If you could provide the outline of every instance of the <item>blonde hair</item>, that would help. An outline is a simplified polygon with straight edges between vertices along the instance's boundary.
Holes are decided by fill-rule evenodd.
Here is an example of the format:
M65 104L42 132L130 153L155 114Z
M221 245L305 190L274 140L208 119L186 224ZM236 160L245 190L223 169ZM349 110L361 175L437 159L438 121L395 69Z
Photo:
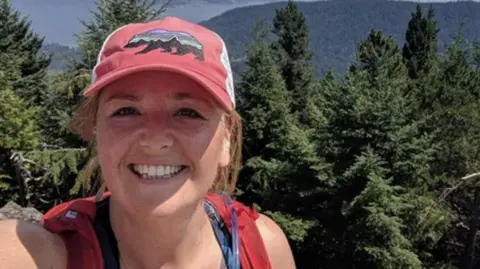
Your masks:
M84 140L89 143L89 149L90 157L85 169L84 184L90 185L93 176L97 175L93 182L93 186L99 186L102 180L99 171L100 168L96 151L96 147L94 135L94 129L96 122L96 116L98 111L99 97L99 93L88 98L75 112L72 119L69 123L69 129L80 136ZM221 191L228 193L229 195L233 195L242 161L242 123L239 114L234 110L226 112L225 119L226 127L230 132L230 161L228 166L218 168L216 179L210 191L214 192Z

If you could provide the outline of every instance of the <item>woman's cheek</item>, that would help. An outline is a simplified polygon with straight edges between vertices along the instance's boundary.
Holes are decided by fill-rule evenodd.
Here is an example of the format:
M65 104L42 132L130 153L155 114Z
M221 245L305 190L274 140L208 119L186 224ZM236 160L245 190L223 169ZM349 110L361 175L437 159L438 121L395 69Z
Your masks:
M130 140L135 140L135 135L142 126L140 122L131 119L129 120L125 118L118 120L119 119L104 121L103 123L98 129L98 145L103 151L111 153L109 155L120 153L117 151L124 147L128 146Z
M174 135L179 139L181 144L184 144L184 146L194 151L197 151L197 154L202 153L206 150L208 146L214 139L215 134L215 130L214 126L209 125L205 122L198 122L192 121L188 123L184 122L177 122L171 125Z

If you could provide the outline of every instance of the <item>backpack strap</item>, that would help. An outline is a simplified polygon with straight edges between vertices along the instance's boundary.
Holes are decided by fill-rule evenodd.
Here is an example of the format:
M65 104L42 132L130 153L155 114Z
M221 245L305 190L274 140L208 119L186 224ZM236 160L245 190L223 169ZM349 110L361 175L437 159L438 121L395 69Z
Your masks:
M68 260L67 269L104 269L102 251L96 235L93 223L96 215L96 208L95 197L88 197L90 198L79 199L58 205L47 212L44 216L41 221L45 229L60 236L64 240L66 248L68 252ZM264 243L255 221L258 219L259 215L255 209L247 207L239 202L235 201L228 207L224 199L220 194L210 193L205 197L215 208L218 214L224 221L230 233L232 233L231 210L235 210L237 217L237 221L239 233L240 263L242 269L272 269ZM110 195L105 193L104 198Z
M232 206L227 205L221 194L211 193L206 197L216 209L218 214L224 221L231 234L232 232L231 209L235 210L237 217L237 222L239 231L240 263L242 269L272 269L267 251L260 233L255 222L258 218L259 214L255 209L247 207L238 201L233 201Z
M67 269L103 269L103 259L101 250L93 224L96 213L96 205L94 201L94 197L89 198L74 200L57 206L48 211L41 220L43 227L52 233L57 234L63 239L67 252Z

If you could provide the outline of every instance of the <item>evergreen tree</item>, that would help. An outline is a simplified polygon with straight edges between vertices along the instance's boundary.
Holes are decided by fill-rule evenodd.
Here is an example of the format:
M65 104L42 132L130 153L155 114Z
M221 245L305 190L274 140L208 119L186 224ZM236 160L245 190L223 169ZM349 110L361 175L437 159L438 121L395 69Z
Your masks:
M434 19L435 13L431 6L426 17L421 6L417 5L415 13L412 13L405 35L406 41L403 47L403 57L406 63L410 79L409 93L412 105L416 107L414 113L413 117L421 119L430 114L435 110L434 103L436 92L439 86L438 74L437 37L439 31L436 20Z
M300 253L310 229L316 224L316 208L322 206L312 202L317 194L322 191L322 186L326 185L325 166L316 158L315 145L310 141L308 132L301 128L296 117L289 111L289 106L292 101L291 93L286 89L285 84L272 56L272 51L263 39L250 49L246 63L247 67L239 84L245 100L239 110L245 123L244 130L244 160L245 166L242 170L239 181L240 199L246 203L257 202L262 211L270 216L284 228L291 241L296 253Z
M425 115L427 127L435 136L439 149L431 165L432 173L436 174L441 179L435 187L442 191L448 187L459 188L456 192L445 198L445 201L455 214L455 221L451 226L442 243L438 247L439 255L435 258L446 262L451 261L455 265L461 264L464 248L459 245L464 245L469 231L461 227L463 223L467 223L474 212L472 208L473 201L472 193L474 184L464 184L465 188L460 188L459 179L467 174L478 172L480 168L480 150L480 125L480 101L479 97L480 81L478 70L475 66L475 49L461 30L448 45L444 56L440 57L436 74L437 84L433 84L435 90L431 98L432 108L430 113Z
M391 181L383 179L384 175L381 174L382 158L370 151L365 151L358 159L356 166L359 170L355 171L360 174L366 173L367 184L361 193L355 197L351 203L344 209L346 217L352 223L346 233L349 239L346 248L350 252L353 257L348 261L364 268L375 268L382 269L386 268L395 269L399 268L418 269L422 268L421 262L413 250L410 241L405 235L403 231L404 225L400 216L410 207L408 202L403 200L401 196L401 188L393 185Z
M434 109L428 117L428 122L440 143L441 148L433 166L435 173L441 174L446 173L449 177L458 178L463 176L468 173L476 172L480 167L478 147L478 140L477 138L480 134L480 130L477 125L479 118L480 79L476 70L472 68L474 47L466 40L464 35L460 31L447 47L446 54L440 61L440 67L436 77L440 82L436 88L435 95L431 97Z
M305 108L312 91L312 83L314 80L312 60L312 54L309 43L309 32L304 15L299 11L294 1L289 0L286 7L276 10L275 16L273 22L273 32L277 38L272 44L272 48L274 49L287 90L291 92L293 99L291 107L294 111L300 113L300 118L302 122L306 121Z
M399 52L399 48L393 38L385 36L382 32L374 29L373 28L365 40L360 41L358 50L360 50L356 56L357 64L352 66L350 71L354 72L359 69L367 71L369 77L369 81L372 86L376 83L376 78L383 75L393 78L398 77L403 77L405 73L405 66ZM380 72L387 72L384 74L380 74Z
M417 5L416 10L411 16L405 36L406 41L403 47L403 56L407 62L407 66L409 71L409 76L414 79L417 79L421 76L429 71L437 56L437 37L439 30L436 22L434 19L435 14L432 7L429 8L427 16L424 16L421 5Z
M40 53L40 50L43 44L43 38L31 31L31 24L26 17L22 17L18 11L13 10L8 0L0 0L0 25L3 25L0 29L0 51L11 54L20 59L19 66L21 74L18 78L12 85L12 90L26 100L36 105L41 105L43 101L42 97L46 90L47 85L43 82L48 67L51 61L51 56Z
M33 150L39 145L39 131L36 122L38 115L38 108L30 105L17 95L13 90L13 83L19 79L22 73L20 67L22 59L11 54L0 51L0 62L3 62L0 66L0 100L3 100L0 104L0 187L2 195L0 197L0 206L11 200L18 201L18 190L19 185L16 177L17 175L14 166L14 162L11 158L13 152L18 151Z
M473 47L473 63L472 63L474 68L478 71L480 70L480 40L478 40L474 42Z
M447 213L433 200L428 190L428 184L430 180L429 165L435 152L432 148L432 136L424 135L419 129L419 122L411 117L411 107L406 96L408 85L407 69L402 64L400 51L392 38L387 37L377 31L372 31L366 40L362 41L357 56L358 61L348 74L344 85L329 123L329 132L334 150L329 159L333 164L337 185L331 208L342 210L343 215L336 217L337 226L330 226L330 233L346 239L336 247L345 251L337 260L331 261L330 267L341 268L363 267L368 268L424 268L422 257L432 252L430 247L422 248L429 240L439 240L438 236L432 239L430 234L441 233L448 223ZM355 261L355 266L349 265L347 261Z

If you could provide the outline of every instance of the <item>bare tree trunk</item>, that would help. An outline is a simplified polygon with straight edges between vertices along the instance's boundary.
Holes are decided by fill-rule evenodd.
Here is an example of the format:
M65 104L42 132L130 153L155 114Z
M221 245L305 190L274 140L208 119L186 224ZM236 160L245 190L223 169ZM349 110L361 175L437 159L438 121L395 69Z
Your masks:
M19 153L13 153L17 155L14 159L13 158L15 168L16 176L16 180L18 184L19 188L19 193L20 205L23 207L27 207L28 205L27 193L26 186L25 177L24 179L22 171L23 165L23 156Z

